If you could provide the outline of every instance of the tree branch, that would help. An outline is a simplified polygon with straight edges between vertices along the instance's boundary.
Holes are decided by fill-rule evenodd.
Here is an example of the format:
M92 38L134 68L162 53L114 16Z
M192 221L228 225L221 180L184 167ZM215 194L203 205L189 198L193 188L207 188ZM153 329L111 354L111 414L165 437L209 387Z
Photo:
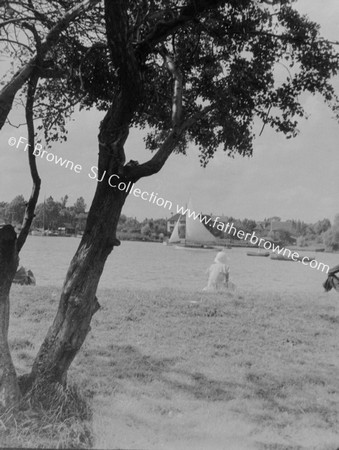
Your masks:
M142 73L140 64L136 57L135 52L131 44L129 33L129 21L127 11L127 2L124 0L105 0L105 15L107 42L111 57L112 62L118 79L119 86L118 90L119 94L115 96L112 103L100 125L99 140L99 176L104 170L117 171L116 173L122 173L125 161L124 145L128 136L132 119L141 98L142 86Z
M17 251L19 253L27 238L34 216L35 209L38 199L40 190L41 182L37 168L36 161L36 156L34 155L35 141L34 118L34 98L39 77L35 72L29 81L28 86L26 105L25 111L26 115L28 135L28 155L30 172L33 183L31 194L28 202L26 206L22 229L21 230L17 240Z
M38 56L36 55L23 67L17 72L6 86L0 91L0 129L2 128L11 109L16 94L19 90L30 78L37 64ZM40 59L44 58L48 51L55 45L59 38L61 33L67 28L71 21L72 21L85 11L100 2L100 0L83 0L81 4L73 8L64 15L60 20L48 33L45 39L41 44L41 48L39 54Z
M192 120L188 121L182 122L182 109L183 79L181 71L176 65L173 58L169 54L164 45L160 51L160 53L164 59L164 63L174 80L174 87L172 99L172 129L157 153L151 160L141 166L129 165L127 164L124 168L123 173L127 173L134 178L135 174L139 179L142 176L147 176L152 174L158 172L165 163L167 159L174 149L182 134L189 125L190 127ZM140 175L136 175L137 172Z
M173 58L170 56L165 47L161 51L162 57L164 58L164 62L168 70L171 74L174 80L174 87L172 99L172 121L173 127L177 126L181 123L182 109L183 80L182 74L180 70L176 65Z
M324 39L320 39L323 41L332 45L339 45L339 41L332 41Z
M32 34L35 40L36 44L36 50L37 54L40 54L41 52L41 43L42 45L41 39L37 31L35 26L26 22L24 22L23 25L23 27L28 29Z
M26 48L31 54L35 53L31 50L33 49L26 44L15 40L12 40L8 38L4 39L0 39L0 42L4 42L9 43L20 46ZM1 96L1 92L0 94Z
M170 132L159 149L149 161L139 165L127 164L124 168L124 174L128 180L133 180L134 182L144 177L150 176L160 171L177 145L184 132L189 128L196 123L205 115L213 109L213 106L208 106L191 116L179 125L175 126Z
M7 117L6 121L11 127L19 129L17 128L19 128L28 124L26 122L24 123L20 123L17 125L13 124Z
M141 86L141 76L139 63L137 59L129 38L129 27L127 9L127 2L124 0L105 0L105 12L106 30L108 46L110 51L113 64L117 71L118 78L121 86L130 93L131 97L138 96Z
M24 17L20 18L15 18L6 20L0 23L0 28L2 28L6 26L7 25L15 23L22 22L30 20L36 21L37 19L34 17Z
M225 4L227 0L189 0L186 6L182 7L180 14L175 18L166 22L161 21L157 23L152 31L146 36L144 40L137 45L136 52L138 54L143 58L154 49L154 47L177 29L187 23L193 20L202 13L210 9L214 9L221 5Z

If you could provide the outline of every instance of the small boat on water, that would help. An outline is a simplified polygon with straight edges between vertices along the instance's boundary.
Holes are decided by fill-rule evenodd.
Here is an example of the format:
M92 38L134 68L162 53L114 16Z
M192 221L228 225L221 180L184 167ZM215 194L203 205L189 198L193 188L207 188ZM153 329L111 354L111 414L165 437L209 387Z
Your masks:
M271 254L270 253L269 251L263 252L265 251L261 251L257 250L259 251L249 251L247 252L247 256L263 257L267 257Z
M199 245L190 244L186 244L178 245L180 244L176 245L175 244L175 248L179 250L212 250L214 251L219 249L213 246Z

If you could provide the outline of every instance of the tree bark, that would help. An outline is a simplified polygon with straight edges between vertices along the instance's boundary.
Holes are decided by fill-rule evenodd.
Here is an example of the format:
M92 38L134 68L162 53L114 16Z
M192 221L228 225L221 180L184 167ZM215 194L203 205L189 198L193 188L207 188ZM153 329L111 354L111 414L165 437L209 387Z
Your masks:
M111 188L105 179L98 186L89 214L84 235L69 267L60 300L57 314L40 349L33 366L26 388L34 384L39 384L47 382L58 382L64 385L67 379L67 371L75 356L82 345L90 329L90 323L93 316L100 306L96 297L97 287L107 258L114 246L121 245L115 235L118 222L127 193Z
M10 225L5 225L0 230L0 271L1 275L0 282L0 411L4 411L11 407L16 408L20 399L20 392L16 374L9 348L8 341L9 315L10 306L9 301L9 294L12 282L18 266L18 256L16 246L16 234L14 228Z
M34 111L34 98L39 78L38 74L34 73L28 83L26 106L25 108L28 136L28 146L29 144L28 155L29 167L33 185L31 194L25 209L25 213L22 228L17 240L17 248L19 254L27 239L32 222L36 214L34 214L39 195L41 183L36 162L36 156L34 155L35 143Z
M177 68L171 66L171 71L175 84L173 103L173 112L174 128L157 154L147 163L135 168L125 162L124 145L128 136L133 117L142 98L142 66L129 42L127 5L123 0L112 1L105 0L105 14L108 44L112 58L117 68L119 83L113 102L100 125L99 140L98 186L89 213L83 238L70 265L63 288L56 317L40 349L27 382L26 388L33 384L40 385L51 382L66 383L68 369L90 330L91 319L100 306L96 297L96 290L107 258L114 247L120 244L115 235L122 208L129 192L119 190L109 185L109 175L117 174L122 182L136 182L139 178L159 171L185 130L196 118L189 118L182 124L180 120L181 112L182 83L181 76Z
M88 334L92 317L100 306L96 297L97 287L107 258L114 247L121 244L116 237L116 231L121 211L128 193L112 187L108 182L108 176L122 174L125 161L124 145L127 139L133 115L140 100L141 80L139 68L132 48L128 44L127 34L128 22L125 2L121 0L112 2L105 0L105 17L107 24L107 37L112 57L117 63L119 67L119 89L111 105L100 125L99 142L98 181L95 195L88 216L84 235L70 265L64 284L56 316L34 362L31 373L25 383L25 390L34 384L38 386L51 382L66 383L68 369Z

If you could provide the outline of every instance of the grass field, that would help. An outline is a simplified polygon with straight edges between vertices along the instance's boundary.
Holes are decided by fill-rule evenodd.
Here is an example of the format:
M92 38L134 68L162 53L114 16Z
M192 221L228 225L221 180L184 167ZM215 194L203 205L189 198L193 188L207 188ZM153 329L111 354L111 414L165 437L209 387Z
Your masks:
M339 447L339 355L338 351L339 299L334 292L328 295L299 292L285 294L269 290L223 294L187 293L172 289L153 291L120 290L100 291L98 296L102 307L92 321L92 331L70 370L69 378L87 398L93 413L59 421L54 431L51 421L26 430L19 423L18 430L4 432L3 445L24 446L79 447L139 449L284 450L314 449L335 450ZM10 340L14 361L19 374L27 372L52 319L58 302L58 289L50 288L13 286Z

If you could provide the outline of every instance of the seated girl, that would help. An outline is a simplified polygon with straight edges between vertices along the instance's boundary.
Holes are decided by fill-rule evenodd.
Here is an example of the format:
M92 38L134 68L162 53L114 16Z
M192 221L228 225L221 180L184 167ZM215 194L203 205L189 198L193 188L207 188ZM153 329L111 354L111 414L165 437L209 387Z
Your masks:
M206 291L217 291L229 287L229 277L230 269L228 264L229 260L225 252L226 251L221 250L216 256L212 264L207 271L209 275L208 282L207 286L202 290Z

